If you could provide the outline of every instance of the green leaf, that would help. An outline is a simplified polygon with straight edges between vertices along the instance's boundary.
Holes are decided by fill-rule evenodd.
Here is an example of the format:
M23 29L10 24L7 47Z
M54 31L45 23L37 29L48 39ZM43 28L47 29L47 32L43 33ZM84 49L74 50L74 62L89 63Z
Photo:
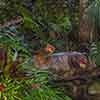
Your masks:
M96 63L99 67L100 66L100 54L96 56Z

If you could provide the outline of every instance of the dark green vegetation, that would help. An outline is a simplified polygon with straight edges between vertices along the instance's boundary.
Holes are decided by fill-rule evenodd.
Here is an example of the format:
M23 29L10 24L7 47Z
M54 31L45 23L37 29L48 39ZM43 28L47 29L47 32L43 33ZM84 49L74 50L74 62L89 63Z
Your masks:
M49 80L48 78L49 78L48 72L46 71L37 70L34 65L33 61L32 56L29 50L24 46L28 45L23 42L25 41L20 38L15 36L11 36L11 34L8 34L12 31L10 29L8 33L6 30L0 32L0 95L1 93L0 98L2 100L38 100L72 100L69 97L64 95L63 90L58 89L54 88L50 85L48 84ZM3 41L4 40L6 41Z
M100 67L99 69L100 63L100 31L99 33L100 25L100 0L43 0L6 0L0 0L0 96L0 100L70 100L74 99L79 100L83 99L84 100L100 100L100 79L99 73ZM48 43L54 45L56 48L56 52L67 51L77 51L86 52L89 59L91 58L95 63L96 61L97 68L94 72L82 73L86 79L84 83L83 79L80 84L79 81L75 80L73 81L63 82L58 81L53 83L50 79L49 72L47 71L43 71L36 69L33 60L33 56L36 52L45 47ZM19 15L22 21L16 24L16 21ZM80 90L77 89L77 93L74 93L75 88L76 90L77 84ZM82 96L84 94L85 99ZM78 93L78 92L82 92L82 93ZM81 98L79 94L81 94ZM85 93L83 91L87 92Z

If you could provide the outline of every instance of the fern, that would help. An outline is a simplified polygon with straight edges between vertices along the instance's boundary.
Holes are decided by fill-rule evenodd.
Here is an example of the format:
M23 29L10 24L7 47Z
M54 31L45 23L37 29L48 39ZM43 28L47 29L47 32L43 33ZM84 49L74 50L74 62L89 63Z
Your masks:
M25 44L24 39L24 38L20 36L19 38L18 34L19 34L15 28L12 30L10 27L9 29L5 29L2 31L1 29L0 34L0 45L4 45L5 47L9 49L9 51L13 51L9 53L11 54L8 56L13 55L17 54L15 53L20 53L21 55L25 57L27 55L31 56L30 55L30 54L28 50L27 51L28 48L24 45L26 45L28 44ZM16 35L13 36L10 34L14 33Z
M91 45L90 57L95 61L98 66L100 65L100 41L96 42L93 42Z

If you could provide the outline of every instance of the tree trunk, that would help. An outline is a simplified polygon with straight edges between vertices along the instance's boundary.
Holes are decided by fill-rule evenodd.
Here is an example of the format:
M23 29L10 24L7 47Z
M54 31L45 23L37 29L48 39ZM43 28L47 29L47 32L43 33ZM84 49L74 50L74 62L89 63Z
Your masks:
M76 85L78 86L74 86L74 100L88 100L88 90L87 85Z
M88 0L80 0L80 26L79 39L80 43L85 43L89 42L90 38L90 31L89 33L90 30L88 20L87 9L86 9L88 6Z

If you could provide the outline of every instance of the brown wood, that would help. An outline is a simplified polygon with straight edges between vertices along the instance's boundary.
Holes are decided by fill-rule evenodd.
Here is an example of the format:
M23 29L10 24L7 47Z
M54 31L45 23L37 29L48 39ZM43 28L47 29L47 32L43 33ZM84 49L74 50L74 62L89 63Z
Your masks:
M7 21L2 24L0 24L0 29L1 29L11 26L15 26L20 24L23 23L23 18L20 16L18 16L11 19L12 20Z

